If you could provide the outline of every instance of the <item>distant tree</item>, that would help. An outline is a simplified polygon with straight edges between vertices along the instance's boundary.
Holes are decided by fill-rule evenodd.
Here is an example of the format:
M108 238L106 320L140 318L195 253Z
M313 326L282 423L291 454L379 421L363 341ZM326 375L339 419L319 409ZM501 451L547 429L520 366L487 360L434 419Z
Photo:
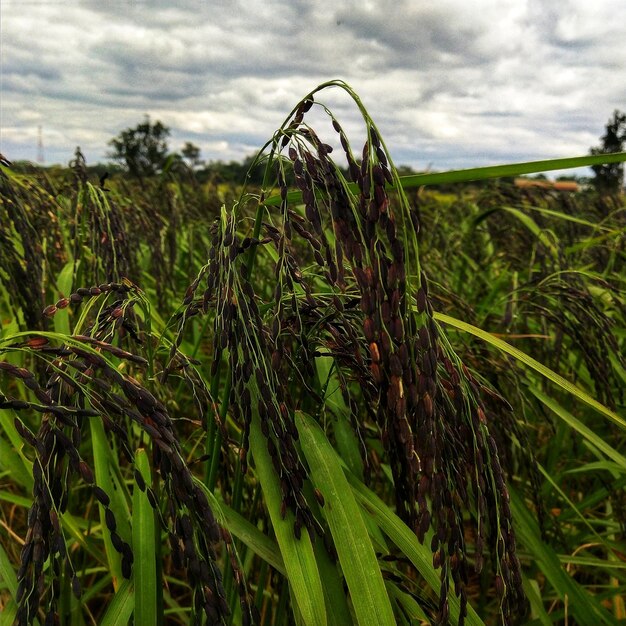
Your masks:
M623 151L626 140L626 115L616 109L606 125L606 132L601 138L602 143L600 147L592 148L590 154L604 154ZM599 193L606 194L618 193L622 189L624 178L624 169L623 162L590 166L596 176L592 182Z
M201 152L200 148L191 142L185 142L184 146L182 150L182 154L183 158L187 160L189 166L193 169L199 166L202 162L200 158L200 154Z
M159 172L167 159L168 153L167 139L171 130L159 121L152 123L147 115L145 121L134 128L129 128L123 131L109 142L114 150L106 156L125 165L129 173L139 178L153 175Z

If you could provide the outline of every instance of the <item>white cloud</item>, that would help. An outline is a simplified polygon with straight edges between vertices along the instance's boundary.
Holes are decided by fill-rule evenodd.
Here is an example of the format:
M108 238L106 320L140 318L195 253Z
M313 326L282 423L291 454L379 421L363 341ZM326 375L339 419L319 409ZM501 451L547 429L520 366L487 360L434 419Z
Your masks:
M175 4L161 0L96 1L2 0L0 7L2 94L0 105L0 148L10 159L36 158L37 125L42 125L47 162L67 162L79 144L91 162L104 159L109 139L147 114L171 127L173 150L189 139L201 147L205 159L241 159L265 142L302 96L324 80L340 76L353 86L374 118L397 162L440 169L506 161L585 153L598 139L612 110L626 108L626 46L626 7L621 0L565 0L559 4L546 0L447 0L307 1L179 0ZM338 93L323 94L323 99L335 108L347 132L360 131L357 109Z

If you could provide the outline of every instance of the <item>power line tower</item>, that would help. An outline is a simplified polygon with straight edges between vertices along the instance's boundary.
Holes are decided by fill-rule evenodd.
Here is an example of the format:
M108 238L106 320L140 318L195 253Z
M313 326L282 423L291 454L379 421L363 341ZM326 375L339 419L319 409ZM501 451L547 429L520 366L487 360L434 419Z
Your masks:
M44 151L42 131L42 127L41 124L38 128L37 156L37 162L40 166L44 164Z

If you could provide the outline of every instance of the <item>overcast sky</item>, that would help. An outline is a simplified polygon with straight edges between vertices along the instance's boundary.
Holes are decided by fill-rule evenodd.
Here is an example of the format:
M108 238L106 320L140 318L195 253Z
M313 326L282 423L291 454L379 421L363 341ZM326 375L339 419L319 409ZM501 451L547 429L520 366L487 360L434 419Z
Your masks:
M171 127L170 149L179 151L186 140L198 144L205 160L241 160L261 147L300 98L326 79L342 78L356 90L378 126L396 163L437 170L583 154L596 144L613 109L626 110L626 2L620 0L382 0L335 1L309 0L143 0L0 0L1 101L0 106L0 150L9 160L37 159L38 126L42 129L45 163L67 163L79 145L90 163L106 160L107 142L122 130L142 122L145 113ZM356 108L335 92L324 96L347 129L358 130Z

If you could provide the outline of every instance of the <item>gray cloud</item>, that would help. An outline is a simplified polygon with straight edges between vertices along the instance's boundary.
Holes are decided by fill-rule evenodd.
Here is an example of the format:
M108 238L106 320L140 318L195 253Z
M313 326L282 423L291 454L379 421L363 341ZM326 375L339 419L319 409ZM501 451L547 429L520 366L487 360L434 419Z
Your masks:
M565 0L557 5L547 0L481 0L473 3L465 0L349 0L338 4L323 0L294 1L178 0L175 4L162 0L92 1L66 0L62 2L3 0L0 6L1 54L0 149L12 159L36 158L37 126L42 125L47 162L67 162L79 144L90 162L104 159L109 139L149 114L172 128L172 149L191 139L202 148L204 159L240 159L262 145L300 98L322 81L341 76L358 92L382 132L396 162L438 169L583 153L597 141L613 108L626 108L626 46L626 6L619 0ZM355 107L337 91L322 96L334 108L348 131L358 133L361 127Z

